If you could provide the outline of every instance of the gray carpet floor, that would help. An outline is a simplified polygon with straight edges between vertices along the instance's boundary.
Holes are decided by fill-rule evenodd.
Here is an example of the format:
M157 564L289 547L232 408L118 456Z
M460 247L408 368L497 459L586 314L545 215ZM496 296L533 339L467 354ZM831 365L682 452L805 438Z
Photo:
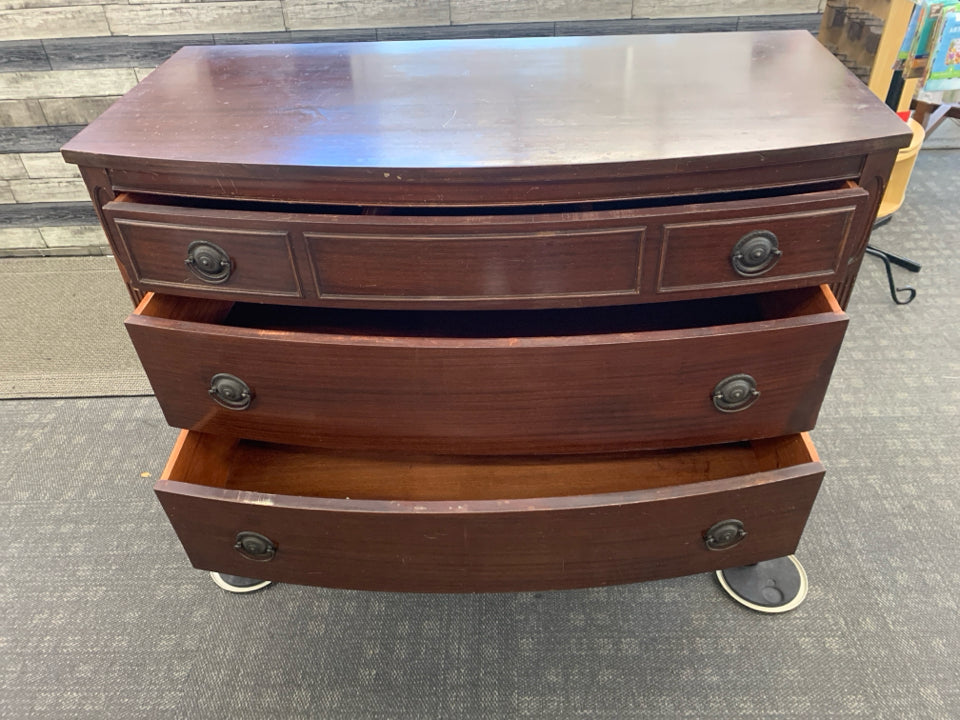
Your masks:
M355 592L279 585L249 596L226 595L190 566L151 491L175 437L150 397L0 401L0 525L4 533L0 581L0 718L708 718L960 718L960 561L960 451L956 444L960 409L960 202L960 151L922 152L906 204L891 224L875 232L874 244L913 257L925 265L919 276L897 275L920 290L914 304L898 308L889 301L880 262L868 258L853 298L850 329L814 437L828 472L798 553L811 579L810 597L795 611L779 616L759 615L728 601L710 575L625 586L575 591L489 595L413 595Z

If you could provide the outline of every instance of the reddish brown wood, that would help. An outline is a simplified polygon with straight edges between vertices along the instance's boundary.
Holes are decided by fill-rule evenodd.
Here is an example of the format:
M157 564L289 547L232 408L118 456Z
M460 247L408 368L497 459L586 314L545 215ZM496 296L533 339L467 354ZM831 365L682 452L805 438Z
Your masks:
M255 295L283 303L364 307L538 307L636 303L795 287L834 281L845 274L854 220L865 213L867 193L851 183L838 189L722 202L607 208L583 204L547 214L540 205L504 216L488 208L473 208L468 215L442 215L439 211L413 214L401 208L370 207L370 214L342 214L350 208L335 208L324 214L315 206L290 206L290 212L263 211L241 205L229 209L184 207L153 199L123 195L103 209L129 260L129 274L142 289L241 299ZM776 232L783 254L778 263L762 275L747 278L735 273L730 254L739 239L755 229ZM209 283L189 271L183 263L191 241L215 242L232 257L234 271L227 283Z
M845 328L846 316L829 308L826 287L795 291L794 296L819 301L795 315L791 307L782 315L749 297L717 302L625 307L618 315L592 310L449 316L318 311L257 312L246 327L164 319L164 296L151 299L158 308L130 316L126 324L169 424L198 431L335 448L383 448L420 452L497 454L579 452L693 445L781 435L813 428ZM717 382L738 372L753 375L762 394L754 405L739 413L724 413L715 409L710 397ZM222 409L207 394L212 375L227 372L242 378L256 395L249 410Z
M370 590L456 592L557 589L634 582L729 567L793 553L822 479L823 468L803 451L797 437L778 440L786 460L772 469L699 482L588 495L487 500L390 500L288 496L206 486L203 476L182 472L177 462L154 488L193 564L200 568L279 581ZM749 535L739 544L725 551L708 551L702 538L711 524L731 518L742 520ZM237 532L246 530L261 533L277 544L276 557L266 563L245 558L233 549ZM671 477L670 464L683 476L686 454L662 454L658 476ZM251 448L243 460L256 458L266 476L272 472L276 455ZM708 450L719 467L740 465L724 458L743 449L719 447ZM595 470L615 474L632 472L628 460ZM636 473L641 482L651 465L642 466ZM554 461L537 460L532 473ZM517 474L527 469L514 462ZM316 470L327 470L321 461Z
M185 48L63 148L65 159L79 164L133 297L153 289L127 324L169 422L201 431L183 434L157 492L195 565L224 572L326 586L404 590L521 590L631 582L753 562L794 551L823 472L808 438L780 438L743 445L625 455L624 450L689 446L784 435L813 427L847 321L825 283L846 303L896 151L912 139L908 129L808 34L791 32L339 45ZM735 276L728 261L733 242L755 228L776 231L784 253L777 265L758 279ZM226 247L236 265L232 284L210 287L183 267L185 246L197 238ZM714 410L710 395L716 382L737 372L754 375L762 395L751 408L731 415ZM207 394L211 376L236 373L255 390L250 410L223 410ZM711 553L702 544L707 527L728 517L744 520L751 535L729 552ZM232 550L239 530L262 532L280 544L276 561L256 564ZM313 447L269 446L237 436Z
M340 201L350 194L361 202L434 203L465 202L457 186L467 182L466 202L476 204L478 192L509 202L542 202L552 198L601 197L604 185L621 198L632 177L659 175L658 183L669 188L671 175L747 168L767 184L782 170L785 184L798 181L786 169L792 164L857 157L873 150L905 146L911 135L895 116L805 31L668 36L498 39L399 43L196 47L183 49L63 148L71 163L111 168L118 186L129 186L121 175L133 172L142 186L171 173L187 177L169 192L264 197L276 181L288 183L277 199L290 200L288 177L323 184L323 196L339 187ZM189 177L207 176L204 188L190 189ZM701 190L716 190L713 177Z
M839 281L835 282L832 289L841 306L845 308L849 302L864 253L872 231L872 227L877 215L897 153L891 150L871 154L865 160L860 184L869 194L869 200L867 204L867 211L858 217L852 236L858 241L852 250L845 274Z

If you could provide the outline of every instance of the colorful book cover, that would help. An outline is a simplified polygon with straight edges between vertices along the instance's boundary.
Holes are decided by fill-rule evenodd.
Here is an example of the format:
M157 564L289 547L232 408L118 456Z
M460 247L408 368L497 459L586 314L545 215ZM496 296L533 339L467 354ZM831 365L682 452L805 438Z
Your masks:
M933 40L924 89L926 91L939 91L960 89L960 5L956 5L952 10L943 13L937 26Z
M901 68L903 63L906 61L910 54L910 50L917 32L919 22L922 12L922 6L918 4L913 6L910 19L905 34L904 38L897 56L897 60Z

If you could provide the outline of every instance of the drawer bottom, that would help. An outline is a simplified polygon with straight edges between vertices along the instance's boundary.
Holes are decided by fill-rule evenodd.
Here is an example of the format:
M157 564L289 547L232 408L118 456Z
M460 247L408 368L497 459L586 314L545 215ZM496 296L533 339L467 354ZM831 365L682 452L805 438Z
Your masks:
M184 430L155 490L192 563L198 568L280 582L354 589L427 592L521 591L612 585L711 571L794 553L824 474L807 434L721 446L626 454L535 457L489 457L362 455L238 440ZM723 520L739 520L747 534L727 549L710 549L706 540L708 529Z

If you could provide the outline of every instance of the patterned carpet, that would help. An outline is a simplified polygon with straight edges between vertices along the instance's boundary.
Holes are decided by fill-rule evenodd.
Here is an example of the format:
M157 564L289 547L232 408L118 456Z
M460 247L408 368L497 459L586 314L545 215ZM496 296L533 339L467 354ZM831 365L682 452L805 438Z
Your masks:
M960 566L957 560L960 463L956 429L960 418L960 254L959 151L922 152L904 208L874 236L874 245L913 257L925 266L919 275L897 274L920 290L916 302L901 308L890 303L880 262L867 258L850 310L852 322L814 438L829 472L798 553L811 579L810 596L796 611L780 616L757 615L730 602L709 575L627 586L567 592L441 596L351 592L280 585L249 596L229 596L189 566L150 489L175 438L151 398L12 400L0 402L0 523L5 533L0 575L0 718L344 718L349 720L399 718L833 718L960 718Z

